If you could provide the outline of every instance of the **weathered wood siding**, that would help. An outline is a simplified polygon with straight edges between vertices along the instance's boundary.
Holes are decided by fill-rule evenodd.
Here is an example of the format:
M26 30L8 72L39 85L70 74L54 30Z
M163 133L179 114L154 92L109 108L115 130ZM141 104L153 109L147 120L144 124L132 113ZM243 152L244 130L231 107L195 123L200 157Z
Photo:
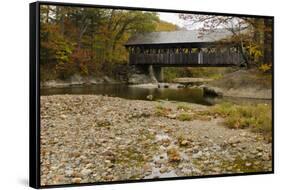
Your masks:
M182 65L182 66L190 64L190 65L194 65L198 64L203 65L238 65L242 63L242 57L236 52L231 52L225 51L227 52L217 52L209 53L205 52L199 53L200 52L192 53L182 53L184 52L176 53L130 53L129 58L129 63L133 65L139 65L139 64L143 65L147 64L158 65L165 65L169 66L176 65Z

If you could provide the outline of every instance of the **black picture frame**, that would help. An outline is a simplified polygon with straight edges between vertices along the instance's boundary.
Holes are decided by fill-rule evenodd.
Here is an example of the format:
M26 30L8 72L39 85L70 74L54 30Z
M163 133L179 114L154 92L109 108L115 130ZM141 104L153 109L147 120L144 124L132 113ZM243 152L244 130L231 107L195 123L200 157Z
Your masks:
M30 73L29 88L29 183L30 187L37 188L69 187L76 186L82 186L106 184L119 184L123 183L146 182L157 181L176 180L200 178L228 177L237 176L268 174L274 174L274 16L240 14L228 13L209 12L193 11L181 10L161 9L151 8L133 7L101 5L84 4L76 3L64 3L56 2L38 1L36 2L30 3L29 21L30 55L30 62L29 69ZM272 95L272 171L267 172L263 172L231 174L214 175L192 176L165 178L136 180L117 181L75 184L54 185L42 186L40 184L40 5L55 5L75 7L89 7L96 8L119 9L134 10L167 12L176 13L184 13L214 15L228 16L269 18L273 20L272 31Z

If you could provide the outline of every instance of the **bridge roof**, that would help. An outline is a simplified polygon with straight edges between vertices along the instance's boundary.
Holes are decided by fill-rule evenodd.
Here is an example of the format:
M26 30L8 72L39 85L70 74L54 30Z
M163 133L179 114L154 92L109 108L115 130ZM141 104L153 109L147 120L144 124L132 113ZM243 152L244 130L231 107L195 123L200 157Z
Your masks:
M225 29L218 29L216 30L211 32L207 32L202 35L202 31L196 30L184 30L168 32L161 32L141 33L134 35L129 39L125 45L126 46L142 45L146 45L169 44L182 44L203 43L211 43L219 41L227 38L232 36L231 32Z

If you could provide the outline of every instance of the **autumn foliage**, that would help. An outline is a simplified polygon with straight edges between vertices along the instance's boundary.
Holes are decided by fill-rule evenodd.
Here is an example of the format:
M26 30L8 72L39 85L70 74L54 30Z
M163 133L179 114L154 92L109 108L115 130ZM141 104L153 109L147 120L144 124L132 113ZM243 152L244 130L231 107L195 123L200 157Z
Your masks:
M148 32L155 31L161 24L159 18L156 13L150 12L107 9L95 8L85 8L61 6L53 6L43 5L40 10L40 54L41 72L42 80L55 79L57 78L64 79L74 74L85 75L97 75L110 73L114 65L125 63L128 58L128 53L123 45L132 34L140 32ZM166 22L166 29L169 25Z

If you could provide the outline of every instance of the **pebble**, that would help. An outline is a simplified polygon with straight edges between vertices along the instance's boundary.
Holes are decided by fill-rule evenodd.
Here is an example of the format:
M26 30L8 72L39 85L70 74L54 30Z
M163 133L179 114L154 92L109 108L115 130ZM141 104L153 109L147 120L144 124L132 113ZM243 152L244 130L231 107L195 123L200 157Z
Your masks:
M259 157L263 156L263 154L264 153L260 152L256 155Z
M146 163L143 167L144 172L151 172L152 170L152 168L150 164L148 163Z
M83 176L87 176L91 174L92 172L92 170L88 169L83 169L81 172L81 173Z
M213 169L212 167L212 171L217 172L217 173L221 172L222 169L218 167L214 167Z
M228 167L227 168L228 172L229 171L233 170L233 168L234 167L230 166Z
M87 170L88 168L92 168L94 166L92 165L94 164L90 163L86 165Z
M204 152L200 151L197 153L192 155L192 158L197 159L202 157L203 153Z
M189 143L188 142L187 140L184 140L180 142L180 145L185 146Z
M244 168L233 167L233 163L238 155L244 161L245 165L249 163L267 171L271 170L271 144L266 142L249 132L245 135L238 135L244 132L243 129L239 131L221 127L214 126L215 122L221 122L220 116L210 121L195 120L191 122L181 122L176 119L178 113L177 104L171 103L163 106L169 109L169 117L155 117L155 102L145 101L126 100L121 98L108 97L96 95L55 95L55 96L41 96L41 156L42 160L41 169L42 184L64 183L82 183L104 181L135 179L169 176L176 177L186 175L210 175L216 173L221 174L225 172L231 173L239 171L244 172ZM156 134L164 134L170 138L161 142L155 140ZM180 143L177 139L178 132L186 137ZM153 174L155 169L157 173Z
M177 114L168 114L167 117L171 119L176 119L177 118Z
M68 116L61 114L63 115L60 115L61 120L62 119L66 119L67 117Z
M74 171L72 170L67 170L66 169L65 174L67 177L71 177L73 175Z
M167 172L168 169L165 167L161 167L163 168L160 168L159 172L160 170L160 173L164 173Z
M74 178L70 181L72 181L72 183L79 183L83 180L80 178Z
M108 176L104 176L104 179L108 181L110 181L114 179L114 176L112 175L106 175Z

